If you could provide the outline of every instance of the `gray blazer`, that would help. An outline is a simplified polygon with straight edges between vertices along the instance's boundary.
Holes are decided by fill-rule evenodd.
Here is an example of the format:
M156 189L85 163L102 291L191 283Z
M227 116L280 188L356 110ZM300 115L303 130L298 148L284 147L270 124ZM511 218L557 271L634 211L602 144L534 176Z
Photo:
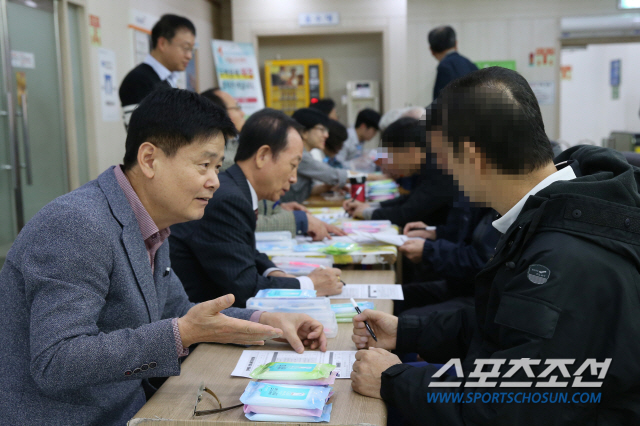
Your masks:
M28 425L123 425L146 403L143 382L153 377L180 375L180 368L171 322L171 318L183 316L191 306L179 280L170 267L168 240L157 250L153 275L144 241L134 213L110 168L93 181L49 203L24 228L12 246L0 275L0 372L0 423ZM232 308L224 312L229 315L247 319L253 311Z

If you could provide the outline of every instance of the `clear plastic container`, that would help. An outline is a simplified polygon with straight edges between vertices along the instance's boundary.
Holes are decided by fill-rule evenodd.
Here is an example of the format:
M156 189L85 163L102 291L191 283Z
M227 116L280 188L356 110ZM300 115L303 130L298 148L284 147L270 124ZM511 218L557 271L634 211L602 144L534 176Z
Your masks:
M252 297L247 300L245 308L250 309L274 312L297 312L306 313L306 311L315 310L323 310L330 311L331 309L330 299L325 297L305 298L296 299L282 298L264 298Z
M289 240L273 241L256 241L256 249L261 252L266 253L276 252L280 251L284 252L288 252L292 251L297 244L293 238Z
M255 235L256 242L271 241L279 241L290 240L293 238L291 232L287 231L277 231L273 232L256 232Z
M269 312L300 313L304 313L319 321L323 325L325 334L328 338L332 338L336 337L338 332L336 315L331 309L330 299L325 297L296 299L262 298L253 297L247 300L246 305L247 309L259 310Z
M316 298L317 294L316 290L312 289L286 289L273 288L269 289L263 289L258 291L255 297L256 298L260 299L264 298L269 299L302 299Z
M333 259L329 258L310 258L298 257L276 256L271 259L274 264L279 268L290 274L297 276L305 276L309 274L314 270L320 267L331 268L333 265Z

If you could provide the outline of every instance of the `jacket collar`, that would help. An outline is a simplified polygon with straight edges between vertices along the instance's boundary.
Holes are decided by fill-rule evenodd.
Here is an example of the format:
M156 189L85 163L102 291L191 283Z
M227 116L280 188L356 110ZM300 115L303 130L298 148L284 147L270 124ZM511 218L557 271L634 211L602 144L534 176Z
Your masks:
M135 214L115 176L114 168L110 167L98 177L98 184L104 193L113 215L123 228L121 238L136 278L140 290L145 300L151 322L161 319L157 307L157 295L153 276L146 247Z
M225 172L238 186L241 190L242 193L253 206L251 190L249 187L249 183L245 175L242 170L238 165L239 164L235 164L225 171Z
M560 169L540 182L521 199L504 215L491 224L500 232L504 234L515 221L520 214L529 196L536 194L553 183L559 181L563 181L575 179L576 175L572 167L564 167L564 164Z

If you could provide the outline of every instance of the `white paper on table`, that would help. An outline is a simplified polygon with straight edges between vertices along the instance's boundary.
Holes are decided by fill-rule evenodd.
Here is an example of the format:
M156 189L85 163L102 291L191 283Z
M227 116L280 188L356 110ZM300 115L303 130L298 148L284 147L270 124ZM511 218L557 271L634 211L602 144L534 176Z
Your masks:
M346 299L350 298L359 299L377 299L400 300L404 300L402 285L376 284L354 284L348 283L348 285L344 286L341 294L330 296L330 299Z
M323 363L336 365L338 373L336 378L341 379L349 378L352 370L352 366L355 361L355 357L356 351L330 351L324 352L308 350L301 354L299 354L294 351L274 351L260 350L252 351L244 350L235 368L231 374L233 376L245 377L250 378L249 374L256 368L261 365L271 362Z

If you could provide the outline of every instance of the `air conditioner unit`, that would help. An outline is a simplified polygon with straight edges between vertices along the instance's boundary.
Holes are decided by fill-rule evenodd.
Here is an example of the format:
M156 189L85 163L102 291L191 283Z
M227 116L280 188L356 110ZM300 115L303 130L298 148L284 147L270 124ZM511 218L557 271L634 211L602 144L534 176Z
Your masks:
M597 16L569 17L561 19L561 39L565 40L570 39L596 38L611 37L621 37L640 36L640 13L617 14L619 15Z

